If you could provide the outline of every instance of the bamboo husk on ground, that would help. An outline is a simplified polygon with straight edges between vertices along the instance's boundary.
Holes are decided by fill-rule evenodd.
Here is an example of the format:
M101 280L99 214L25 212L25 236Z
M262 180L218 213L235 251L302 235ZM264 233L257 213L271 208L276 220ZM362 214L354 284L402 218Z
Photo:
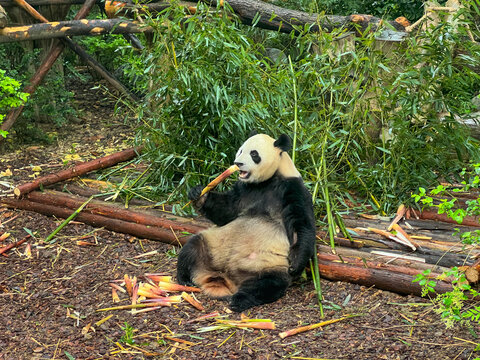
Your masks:
M32 235L27 235L26 237L21 240L18 241L5 246L1 248L0 249L0 254L4 254L6 252L11 249L19 246L28 240L31 236Z
M41 186L45 186L69 179L78 176L83 175L89 172L110 167L118 163L130 160L136 157L142 151L143 147L135 147L137 148L132 148L106 156L82 163L68 169L62 170L56 173L46 175L41 177L30 183L27 183L19 186L14 189L14 194L19 197L39 188Z

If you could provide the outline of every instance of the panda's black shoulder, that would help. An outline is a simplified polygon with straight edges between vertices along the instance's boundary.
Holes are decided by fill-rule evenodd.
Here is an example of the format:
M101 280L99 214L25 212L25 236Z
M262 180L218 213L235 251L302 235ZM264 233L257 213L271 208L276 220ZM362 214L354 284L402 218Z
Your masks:
M310 195L303 182L302 178L298 177L288 177L288 178L275 174L272 178L260 183L246 183L241 181L237 181L233 189L233 193L237 196L241 197L246 194L253 192L257 195L274 193L280 197L286 196L291 199L294 198L297 200L310 199Z
M288 199L286 200L291 200L300 201L304 202L311 203L311 196L304 183L301 177L291 177L289 178L284 178L282 182L283 184L283 190L285 195Z

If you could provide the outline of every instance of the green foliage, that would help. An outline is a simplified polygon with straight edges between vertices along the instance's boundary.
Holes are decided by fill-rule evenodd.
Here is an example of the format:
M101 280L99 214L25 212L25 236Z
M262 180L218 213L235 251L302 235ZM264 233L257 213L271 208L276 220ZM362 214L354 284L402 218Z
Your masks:
M329 205L335 214L335 198L349 196L347 191L353 190L380 212L393 212L401 202L408 201L408 194L422 185L432 186L440 177L446 178L460 170L468 159L478 157L478 143L468 137L464 127L455 121L454 117L465 112L466 106L462 101L480 90L479 78L471 69L480 64L479 46L466 41L462 31L456 32L447 24L442 24L404 42L387 56L380 48L373 32L353 37L356 48L342 47L338 39L346 34L340 30L330 33L312 34L298 28L299 35L287 35L243 27L227 9L208 10L200 5L197 13L186 20L181 9L173 7L157 19L148 19L155 32L152 50L144 54L144 75L151 79L145 103L140 110L141 125L137 137L150 148L154 172L150 179L155 185L157 194L168 194L170 202L186 193L185 185L203 184L230 165L236 150L253 128L277 136L284 131L297 141L293 157L314 196L317 211L322 214ZM285 55L272 59L267 57L267 45L274 44ZM450 113L445 119L438 116L439 112ZM471 21L466 14L459 21Z
M66 122L71 116L75 115L75 110L71 104L73 93L66 90L64 83L64 74L54 66L49 72L42 83L30 97L22 113L21 117L15 124L15 129L18 141L49 141L47 135L42 132L38 125L39 122L51 123L60 126ZM6 71L6 75L16 79L20 82L26 84L28 83L36 66L40 65L40 52L38 48L30 51L22 47L17 43L10 43L8 44L2 44L0 48L0 67Z
M81 42L86 51L91 55L108 70L112 72L117 77L125 84L131 86L137 92L144 92L146 85L145 78L140 76L143 72L143 65L140 58L133 48L122 35L108 34L110 35L98 36L84 37Z
M209 177L230 162L237 148L244 140L249 132L261 122L275 123L277 117L288 107L288 100L284 95L284 84L278 82L277 78L270 76L270 66L259 55L263 48L238 29L238 24L227 17L209 11L200 4L197 13L185 21L183 11L173 8L164 15L173 20L167 23L153 20L149 24L154 27L155 37L151 51L145 55L145 74L151 78L151 86L141 115L144 125L138 133L154 151L153 156L157 171L157 190L168 192L175 188L174 184L183 184L187 176L195 182L207 183ZM288 68L278 69L283 75L282 80L289 80Z
M8 111L12 108L18 107L26 102L29 95L28 93L24 93L20 91L20 83L14 79L5 75L7 71L0 69L0 124L2 123ZM0 129L0 135L4 137L9 133Z
M121 328L124 332L124 335L121 337L120 342L125 343L123 344L135 345L134 334L135 329L126 322L124 322L125 327L121 327Z
M480 293L469 284L465 277L465 274L456 267L454 267L448 271L443 273L437 280L441 280L447 277L452 278L452 290L443 294L436 294L433 300L435 312L440 315L447 328L453 327L456 324L465 324L469 325L473 323L480 324L480 305L471 302L470 299L480 298ZM425 271L418 275L413 282L418 281L422 287L422 296L426 296L430 292L434 294L435 290L436 280L432 280L429 276L429 271Z
M432 207L437 208L438 213L444 213L449 217L461 224L465 216L479 215L480 211L480 195L476 200L467 201L465 208L458 207L455 195L457 193L480 188L480 163L475 163L470 167L462 170L461 175L463 179L461 187L455 187L439 185L428 194L424 188L420 188L418 193L412 195L416 202L421 204L426 207ZM438 279L451 278L453 287L452 291L442 294L437 294L433 301L436 306L435 311L440 314L447 327L451 327L456 323L475 323L480 324L480 305L471 304L470 299L480 298L480 293L469 284L465 277L465 274L455 267L450 270L442 274ZM426 270L412 281L417 282L422 286L422 295L425 296L429 293L435 293L436 280L432 279L430 275L430 271ZM480 245L480 230L474 230L460 234L461 242L466 245ZM448 195L451 199L443 198ZM459 231L457 228L457 235Z
M430 292L434 293L437 282L434 279L433 281L430 275L431 271L430 269L425 269L421 274L417 274L415 278L412 282L418 282L421 287L422 285L422 294L420 294L424 297L427 296Z

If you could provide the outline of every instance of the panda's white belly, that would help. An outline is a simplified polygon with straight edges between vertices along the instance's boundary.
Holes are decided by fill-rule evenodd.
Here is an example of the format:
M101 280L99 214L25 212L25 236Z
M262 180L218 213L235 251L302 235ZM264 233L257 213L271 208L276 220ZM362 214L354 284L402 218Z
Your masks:
M240 217L226 225L219 227L215 226L204 231L202 233L209 246L213 266L224 271L235 270L243 270L249 272L254 272L263 271L269 269L275 269L288 268L288 262L289 242L283 224L275 222L269 221L260 217Z

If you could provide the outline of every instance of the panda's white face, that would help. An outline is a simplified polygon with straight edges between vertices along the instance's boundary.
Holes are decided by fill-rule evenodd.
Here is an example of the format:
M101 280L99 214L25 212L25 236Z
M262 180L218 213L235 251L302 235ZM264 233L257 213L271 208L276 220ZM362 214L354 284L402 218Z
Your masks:
M275 174L281 162L281 156L282 150L274 145L275 139L265 134L259 134L251 137L241 146L237 152L234 163L239 167L240 171L239 179L244 182L255 183L267 180Z

